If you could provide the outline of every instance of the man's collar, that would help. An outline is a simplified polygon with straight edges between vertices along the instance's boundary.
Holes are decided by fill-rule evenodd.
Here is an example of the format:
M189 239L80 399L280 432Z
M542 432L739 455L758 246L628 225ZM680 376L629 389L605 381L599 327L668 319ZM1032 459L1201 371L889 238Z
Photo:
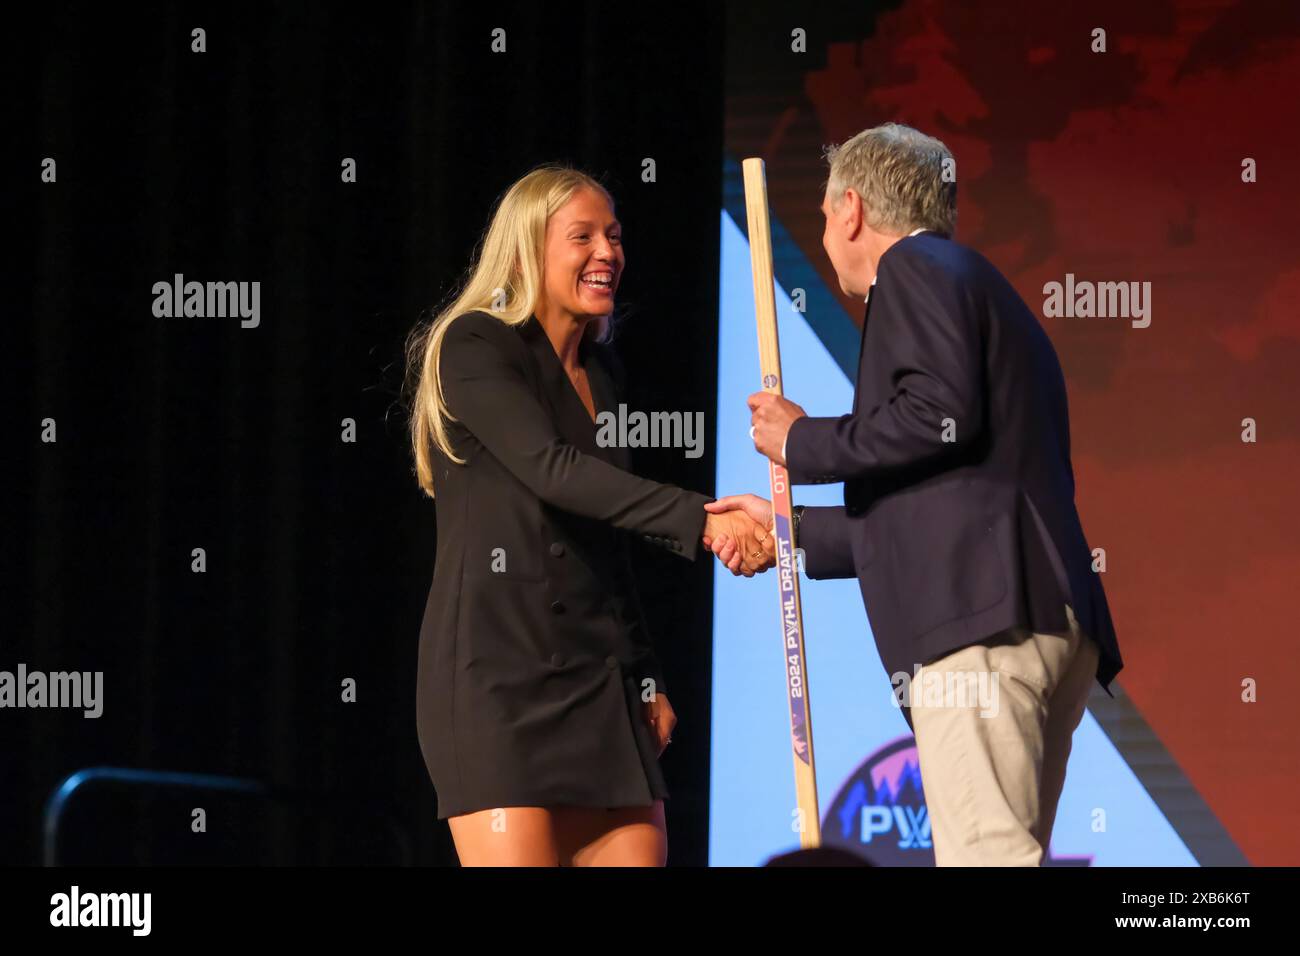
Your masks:
M913 237L922 232L931 231L924 228L918 228L910 232L907 238ZM872 287L876 284L878 276L873 276ZM867 298L869 299L869 293ZM864 300L864 302L868 300Z

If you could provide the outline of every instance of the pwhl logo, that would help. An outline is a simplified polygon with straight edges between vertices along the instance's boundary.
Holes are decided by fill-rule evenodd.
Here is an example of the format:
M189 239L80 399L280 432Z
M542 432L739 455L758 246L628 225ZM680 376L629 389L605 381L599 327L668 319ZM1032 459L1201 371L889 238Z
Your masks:
M825 843L841 846L867 856L876 866L934 866L934 859L929 816L925 802L914 738L908 736L887 744L866 759L842 786L827 811L822 830Z
M905 736L885 745L872 754L847 778L830 804L821 826L825 844L843 847L866 857L876 866L934 866L934 857L930 819L925 799L914 736ZM1064 866L1089 865L1090 857L1050 858L1043 860L1044 866Z

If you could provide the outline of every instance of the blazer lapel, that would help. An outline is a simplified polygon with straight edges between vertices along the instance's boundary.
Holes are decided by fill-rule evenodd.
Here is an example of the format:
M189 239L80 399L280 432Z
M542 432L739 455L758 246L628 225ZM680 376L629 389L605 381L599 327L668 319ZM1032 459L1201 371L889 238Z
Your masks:
M865 307L856 375L853 409L854 414L859 413L865 384L864 375L866 364L866 340L868 324L873 301L877 298L877 289L874 285Z
M609 372L603 360L602 350L598 348L591 348L584 342L583 349L585 356L584 363L598 416L604 411L613 416L616 424L619 418L618 395ZM630 470L630 459L628 449L617 442L611 445L597 448L596 454L623 470Z
M566 372L548 337L534 316L530 318L519 328L533 354L539 370L544 399L551 409L553 419L562 437L581 451L608 459L596 441L597 428ZM598 415L602 408L602 399L593 383L593 399ZM589 354L585 363L590 379L595 378L591 370L596 363Z

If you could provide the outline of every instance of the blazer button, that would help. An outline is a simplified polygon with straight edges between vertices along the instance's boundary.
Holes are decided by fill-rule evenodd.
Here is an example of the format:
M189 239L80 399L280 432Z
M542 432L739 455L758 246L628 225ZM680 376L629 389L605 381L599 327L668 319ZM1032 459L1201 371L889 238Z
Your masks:
M550 555L557 557L561 557L565 552L565 545L561 542L555 542L550 545Z
M565 610L565 606L562 601L557 600L551 603L551 610L557 614L562 614Z
M613 670L617 670L619 667L619 662L617 658L613 656L607 657L605 662L608 669Z
M550 659L551 665L558 668L564 665L564 657L558 652L552 655Z

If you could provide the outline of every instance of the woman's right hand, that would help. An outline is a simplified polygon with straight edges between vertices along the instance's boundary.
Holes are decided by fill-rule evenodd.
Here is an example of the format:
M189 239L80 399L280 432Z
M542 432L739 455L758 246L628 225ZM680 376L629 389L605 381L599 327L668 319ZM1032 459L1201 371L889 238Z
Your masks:
M730 503L732 499L705 504L707 515L702 537L704 545L735 575L750 577L773 566L775 562L775 538L770 527L770 517L765 523L755 519L754 513L762 514L761 509L752 509ZM754 498L758 503L763 500L751 495L736 497Z

